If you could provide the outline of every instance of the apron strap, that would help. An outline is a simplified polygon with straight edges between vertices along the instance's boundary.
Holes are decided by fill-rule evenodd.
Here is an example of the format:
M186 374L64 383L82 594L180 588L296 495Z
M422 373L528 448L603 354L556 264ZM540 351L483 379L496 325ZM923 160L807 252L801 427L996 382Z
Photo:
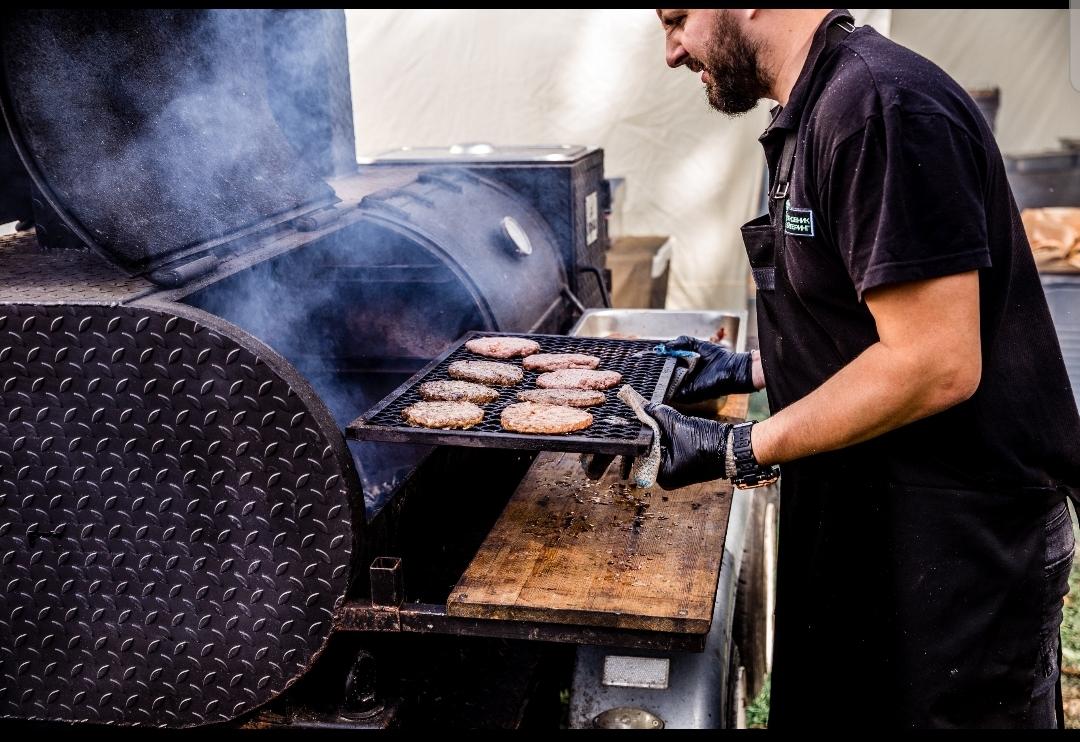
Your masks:
M794 164L794 154L796 149L798 129L793 127L786 135L775 186L772 195L772 199L783 199L787 197L790 179Z
M794 164L794 158L797 141L798 127L788 131L785 141L778 170L776 182L771 195L772 199L783 199L787 197L789 185ZM827 53L833 49L854 30L853 24L843 20L838 20L827 29L825 47L822 53Z

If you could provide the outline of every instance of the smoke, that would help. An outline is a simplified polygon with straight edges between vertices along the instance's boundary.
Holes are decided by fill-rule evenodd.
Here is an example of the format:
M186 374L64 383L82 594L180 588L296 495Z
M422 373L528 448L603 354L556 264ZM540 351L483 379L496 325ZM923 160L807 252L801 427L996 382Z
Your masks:
M126 10L110 11L23 11L1 30L19 126L49 186L92 239L134 270L173 260L210 241L227 242L245 228L335 200L323 178L355 167L343 13L317 10ZM342 427L378 399L370 388L339 368L339 359L365 354L344 332L343 309L363 298L347 295L327 273L327 265L362 246L326 240L257 264L189 298L186 302L226 319L273 347L305 373ZM354 453L370 474L371 498L399 483L403 463L397 450L374 456L365 444L353 444Z
M423 273L426 258L409 242L391 242L362 223L351 225L215 283L183 300L235 324L268 344L297 368L324 401L339 427L344 427L396 388L467 327L479 323L461 290L444 282L426 283L409 278L411 269ZM380 509L430 448L389 443L349 442L362 481L369 518ZM402 271L407 274L396 280L392 275ZM433 265L428 269L445 270L444 266Z
M240 249L239 231L330 203L335 197L324 178L355 168L344 19L339 10L129 10L109 11L23 11L0 29L19 123L47 182L91 237L134 271L195 255L212 243L211 252ZM217 282L182 300L230 321L274 348L307 378L342 427L369 408L466 330L491 328L477 310L478 301L447 266L413 241L369 225L345 227ZM472 273L472 285L500 312L493 321L502 329L526 331L558 294L568 264L599 261L575 253L575 233L584 228L569 217L570 185L554 168L542 173L534 168L505 179L522 197L548 212L526 220L517 196L497 196L490 186L470 186L452 208L425 212L426 229ZM369 514L377 510L429 447L351 442L364 485ZM527 258L510 257L499 231L501 219L512 212L531 228L535 251ZM558 233L563 250L541 233L544 217Z
M333 193L320 176L320 162L300 157L297 150L315 151L303 108L273 107L267 95L287 96L290 85L327 90L326 74L317 86L309 85L327 65L327 44L296 45L296 28L274 21L280 11L220 10L124 10L107 12L66 10L62 11L24 11L3 28L5 51L15 61L7 67L21 129L33 151L44 154L37 162L46 181L95 241L107 247L134 268L184 254L200 243L223 238L274 215L285 216L298 209L332 201ZM273 58L286 48L288 76L284 84L267 76L266 58ZM295 147L284 132L290 132L302 146Z
M312 164L323 177L355 173L356 162L350 78L344 13L340 11L291 9L287 11L268 11L264 13L262 26L267 74L272 82L268 91L270 107L289 140L305 162Z

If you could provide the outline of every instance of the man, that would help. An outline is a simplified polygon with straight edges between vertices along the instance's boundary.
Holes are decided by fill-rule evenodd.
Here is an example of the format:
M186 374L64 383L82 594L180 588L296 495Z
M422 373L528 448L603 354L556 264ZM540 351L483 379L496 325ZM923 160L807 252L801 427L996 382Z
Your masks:
M734 426L683 415L663 404L647 407L661 427L661 486L670 487L726 476L745 486L768 480L782 464L779 556L770 727L836 723L899 727L1052 727L1061 725L1059 624L1074 543L1065 498L1080 496L1080 423L1052 322L995 141L977 106L957 83L927 60L875 33L841 10L660 9L668 64L700 74L710 105L728 115L746 113L763 97L780 102L761 140L770 170L770 213L742 227L757 290L760 359L682 337L674 346L698 350L703 358L677 392L684 401L766 387L773 416L762 422Z

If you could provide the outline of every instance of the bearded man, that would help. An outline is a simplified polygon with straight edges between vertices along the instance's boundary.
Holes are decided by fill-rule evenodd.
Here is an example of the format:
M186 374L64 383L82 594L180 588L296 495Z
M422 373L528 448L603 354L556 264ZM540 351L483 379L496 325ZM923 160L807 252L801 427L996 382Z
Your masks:
M646 408L660 424L663 455L659 483L668 488L726 476L742 487L770 481L782 470L771 728L842 723L883 727L1061 727L1059 625L1073 551L1072 529L1065 498L1080 496L1080 422L1055 331L994 136L973 99L938 66L864 26L856 28L845 10L658 9L666 37L667 64L699 73L711 106L728 116L746 113L764 97L779 102L761 139L770 173L769 212L741 228L757 292L760 354L739 354L685 337L671 345L701 353L701 360L675 395L684 402L765 387L773 415L762 422L732 425L684 415L663 404Z

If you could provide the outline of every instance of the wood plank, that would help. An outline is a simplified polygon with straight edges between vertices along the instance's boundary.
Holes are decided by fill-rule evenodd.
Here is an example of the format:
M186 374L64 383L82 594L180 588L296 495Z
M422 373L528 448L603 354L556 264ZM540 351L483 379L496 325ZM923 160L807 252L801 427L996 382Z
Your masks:
M457 616L566 623L685 633L706 633L710 626L731 501L731 485L727 482L710 482L667 492L657 487L644 490L632 488L618 478L618 462L596 483L584 477L576 454L541 452L447 601L447 613Z
M673 405L680 411L686 414L704 417L711 417L722 421L735 422L744 421L748 415L749 399L749 394L733 394L695 403L685 403Z
M748 414L749 400L749 394L734 394L726 396L724 403L717 412L717 418L727 421L742 421L746 420Z

